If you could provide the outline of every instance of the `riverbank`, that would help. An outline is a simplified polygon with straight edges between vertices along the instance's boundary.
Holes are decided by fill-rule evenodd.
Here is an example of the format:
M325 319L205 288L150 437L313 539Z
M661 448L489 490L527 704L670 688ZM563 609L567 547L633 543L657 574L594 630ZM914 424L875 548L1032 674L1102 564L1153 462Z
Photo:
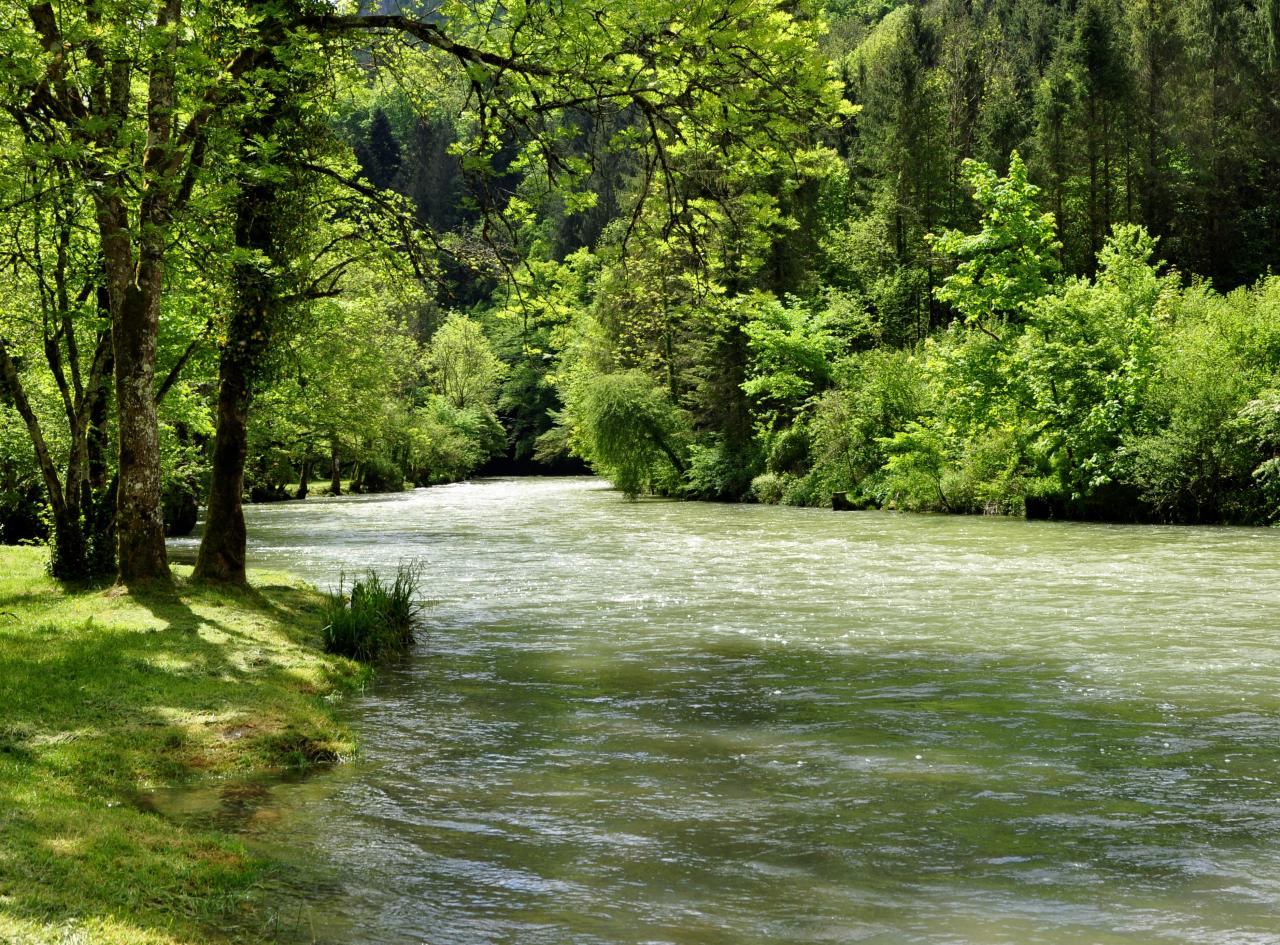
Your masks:
M254 573L254 589L242 592L191 586L181 568L175 589L130 596L115 588L65 590L45 576L43 549L0 548L0 944L84 942L96 945L153 945L252 940L265 921L258 891L273 869L234 838L210 829L177 824L147 810L140 800L152 787L283 771L339 760L354 750L351 734L336 721L330 706L339 693L364 683L366 669L319 651L321 594L281 574Z

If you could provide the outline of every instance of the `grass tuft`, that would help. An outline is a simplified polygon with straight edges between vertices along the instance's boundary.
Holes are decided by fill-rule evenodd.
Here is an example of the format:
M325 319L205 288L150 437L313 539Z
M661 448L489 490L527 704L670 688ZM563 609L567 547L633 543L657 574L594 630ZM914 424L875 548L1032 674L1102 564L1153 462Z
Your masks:
M324 646L327 652L367 662L406 652L413 644L421 566L413 563L403 563L398 566L394 579L388 582L372 571L352 584L350 595L346 593L346 575L342 577L337 591L327 596L324 611L326 625L323 631Z

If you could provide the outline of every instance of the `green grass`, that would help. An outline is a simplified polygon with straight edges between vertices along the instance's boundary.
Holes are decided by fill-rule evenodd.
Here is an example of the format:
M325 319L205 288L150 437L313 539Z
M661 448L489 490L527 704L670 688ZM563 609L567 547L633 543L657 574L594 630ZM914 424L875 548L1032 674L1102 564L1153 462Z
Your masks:
M174 589L129 595L116 588L67 590L45 576L43 550L5 547L0 550L0 944L83 943L94 945L141 945L252 940L260 922L260 883L269 877L272 865L250 854L237 839L210 829L175 822L144 809L136 800L148 788L285 769L343 758L354 749L350 736L332 717L328 698L364 682L367 672L359 664L320 652L323 596L282 576L257 574L254 591L217 590L190 585L180 576Z
M327 478L312 480L309 485L308 498L326 497L330 495L330 482ZM296 499L300 487L300 483L289 483L284 486L287 495ZM354 480L344 478L341 482L342 495L351 495L351 487ZM408 491L415 488L416 484L406 480L402 485L403 490Z
M322 497L331 495L331 484L328 478L311 480L309 486L308 497ZM288 483L284 487L287 494L295 499L300 488L300 483ZM343 495L349 494L353 479L341 479L340 483Z

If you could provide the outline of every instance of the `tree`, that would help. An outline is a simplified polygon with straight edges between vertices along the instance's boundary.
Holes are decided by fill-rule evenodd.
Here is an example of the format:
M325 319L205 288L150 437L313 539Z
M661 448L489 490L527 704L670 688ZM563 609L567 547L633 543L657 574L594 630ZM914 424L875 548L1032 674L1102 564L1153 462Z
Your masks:
M953 200L948 176L955 161L950 150L942 77L936 70L941 50L940 24L914 5L903 5L887 16L856 51L858 117L858 162L872 172L864 177L876 191L867 202L870 213L883 218L884 235L891 253L892 290L873 293L881 309L881 319L894 335L919 337L928 331L934 320L933 303L934 273L924 236L945 220L944 213ZM848 230L850 238L867 237L872 232L865 226Z
M3 170L6 199L19 207L3 219L8 239L7 267L14 273L0 318L0 388L19 415L28 434L49 507L52 531L50 570L55 577L77 580L110 569L115 558L110 541L111 500L102 477L93 476L101 444L113 365L109 324L100 308L104 300L95 287L95 251L83 237L86 196L75 184L64 161L39 145L15 140ZM45 389L57 399L57 411L44 410ZM44 378L38 378L24 364L43 366ZM36 173L22 173L34 164Z
M305 473L315 457L329 457L331 481L340 479L343 459L352 455L398 463L407 447L399 442L412 422L411 401L421 382L419 348L407 330L406 316L421 300L421 290L411 282L394 292L384 288L393 279L403 279L403 273L368 260L352 267L341 294L315 301L305 330L282 337L281 367L262 380L249 418L248 453L257 458L273 452ZM280 487L288 479L256 482L259 487Z
M1127 113L1132 94L1132 83L1122 51L1117 25L1108 5L1099 0L1088 0L1079 9L1073 60L1081 75L1080 90L1082 113L1077 120L1084 130L1087 170L1088 256L1085 269L1092 273L1097 265L1097 255L1117 213L1116 165L1122 158L1128 164ZM1131 207L1131 173L1124 176L1125 205Z
M370 122L367 139L356 145L356 154L365 176L376 189L391 189L399 172L402 160L400 144L392 128L391 123L384 109L377 106Z
M194 572L196 580L244 584L246 534L242 504L250 403L288 326L287 320L313 298L337 293L341 275L352 257L341 258L349 234L341 227L328 228L312 205L321 204L320 176L310 168L330 138L319 114L306 108L327 78L310 37L297 41L288 28L300 11L295 5L268 6L261 37L268 50L257 67L243 78L255 88L236 132L240 147L234 181L234 261L231 274L232 294L219 361L217 420L206 520ZM318 227L325 233L311 268L319 273L312 281L304 277L310 249L308 237ZM335 248L341 257L330 266L328 257Z
M936 290L937 298L954 306L966 322L992 334L992 323L1024 316L1030 305L1047 292L1051 276L1057 271L1056 251L1061 247L1056 239L1053 214L1040 212L1035 199L1040 190L1028 181L1026 166L1016 151L1011 155L1009 175L1002 179L988 165L968 160L963 170L982 215L982 229L974 235L951 229L930 238L936 250L960 260L955 272Z
M492 409L506 368L494 353L479 324L464 315L454 313L440 326L432 337L425 359L428 376L435 391L457 409L480 408Z
M679 476L686 472L687 462L680 452L678 441L680 419L666 392L641 371L633 370L621 373L597 375L586 380L577 393L576 415L581 418L577 444L588 460L598 464L629 497L636 497L642 489L650 487L654 478L673 473Z
M119 444L117 514L119 579L126 584L168 579L161 497L161 466L155 390L157 337L173 231L189 209L209 159L221 143L214 132L244 105L244 78L267 52L259 40L260 11L232 5L185 9L181 0L121 4L115 0L46 0L27 7L26 23L4 32L0 78L11 126L28 144L59 156L91 201L107 308L110 314Z

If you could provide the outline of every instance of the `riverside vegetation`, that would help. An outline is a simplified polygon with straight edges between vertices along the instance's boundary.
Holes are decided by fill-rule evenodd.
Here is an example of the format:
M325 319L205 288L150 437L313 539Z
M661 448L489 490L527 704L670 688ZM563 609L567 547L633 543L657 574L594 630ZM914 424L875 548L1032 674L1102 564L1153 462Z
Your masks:
M227 839L167 824L124 803L139 787L177 777L327 760L350 746L315 698L364 677L356 663L310 651L327 625L330 648L367 657L403 646L406 587L369 578L329 601L275 584L247 588L245 502L307 497L317 479L331 496L449 482L483 471L596 470L630 495L826 506L838 492L853 506L1144 521L1271 524L1280 510L1280 276L1280 8L1274 0L999 0L990 4L856 0L358 3L314 0L0 0L0 542L48 545L7 551L0 633L1 937L132 942L197 939L238 909L263 866ZM165 537L192 531L202 504L205 520L192 574L171 570Z
M0 304L0 522L5 542L49 539L56 576L114 575L128 585L168 579L164 534L190 530L200 503L208 509L195 574L202 581L244 584L244 499L304 498L319 477L333 494L451 481L478 471L594 468L630 493L818 505L843 491L855 505L1184 522L1268 523L1276 517L1280 442L1275 246L1280 245L1280 37L1273 3L1007 0L994 4L741 0L693 7L670 0L593 4L460 3L369 9L296 0L187 7L176 0L7 3L0 49L0 218L6 286Z
M322 631L325 651L367 662L406 652L413 645L415 620L422 569L420 565L402 563L389 582L373 571L352 582L350 594L346 594L346 576L342 575L337 590L326 594L323 611L325 624Z
M47 552L8 548L0 612L0 940L198 941L242 908L265 866L228 839L167 823L127 803L139 786L213 773L325 761L350 747L317 698L365 678L357 663L311 651L329 626L329 647L366 657L402 646L403 587L365 579L346 600L249 582L244 502L307 497L317 480L331 496L448 482L483 471L596 470L628 494L824 506L839 492L850 505L1116 520L1274 524L1280 504L1280 152L1280 5L1274 0L1002 0L976 5L947 0L620 0L616 2L493 0L358 4L350 0L0 0L0 542L46 544ZM174 576L165 537L190 532L206 508L195 566Z
M352 735L331 715L330 699L365 682L369 670L354 661L320 652L323 595L276 574L257 573L254 591L194 585L181 575L172 587L124 595L110 588L70 590L44 576L45 552L29 548L0 552L0 807L0 941L14 945L59 941L138 945L216 940L261 931L272 907L261 892L274 867L228 834L194 824L180 824L147 810L141 799L150 788L212 778L239 778L332 762L353 752Z

